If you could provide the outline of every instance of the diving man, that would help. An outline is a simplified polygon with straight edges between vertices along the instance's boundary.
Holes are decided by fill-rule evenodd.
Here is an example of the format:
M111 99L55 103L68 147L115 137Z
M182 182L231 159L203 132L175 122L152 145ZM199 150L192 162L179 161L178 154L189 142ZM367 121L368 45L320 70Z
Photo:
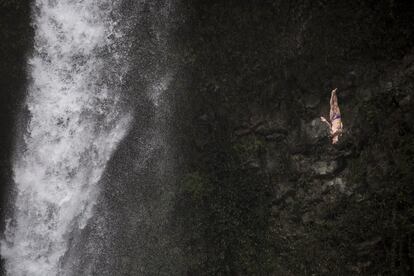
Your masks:
M336 144L339 140L339 137L342 135L343 131L343 125L342 123L340 110L339 108L337 95L336 93L337 89L336 88L331 92L330 107L330 122L326 119L324 117L320 117L322 121L326 123L329 127L330 129L330 133L332 140L332 144Z

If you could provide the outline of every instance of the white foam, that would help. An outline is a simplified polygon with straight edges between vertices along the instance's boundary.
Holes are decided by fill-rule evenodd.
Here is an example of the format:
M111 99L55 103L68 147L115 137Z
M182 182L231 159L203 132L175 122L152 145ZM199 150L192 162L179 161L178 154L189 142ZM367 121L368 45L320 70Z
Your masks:
M107 85L102 77L108 62L108 57L102 55L114 42L111 37L118 39L122 38L122 33L116 30L116 22L110 20L111 0L37 0L34 10L35 44L35 52L29 63L32 82L29 88L26 102L31 117L25 137L25 150L14 163L14 179L17 191L13 220L6 226L5 237L1 244L1 253L6 261L7 275L57 275L66 274L61 269L61 260L67 250L69 236L75 227L83 228L92 214L92 208L99 192L98 183L107 163L118 143L126 133L131 119L120 107L117 84L112 81ZM121 81L126 70L119 56L110 61L111 66L118 69L113 79Z

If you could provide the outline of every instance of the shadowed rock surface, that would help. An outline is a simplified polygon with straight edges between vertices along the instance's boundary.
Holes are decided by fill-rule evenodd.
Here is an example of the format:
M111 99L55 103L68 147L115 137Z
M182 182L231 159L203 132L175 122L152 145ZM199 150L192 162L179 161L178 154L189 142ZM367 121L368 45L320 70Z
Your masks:
M244 3L237 1L183 1L182 6L188 17L178 37L181 52L184 53L181 77L185 91L177 102L176 121L181 122L176 131L176 138L187 158L187 164L182 171L181 194L177 199L176 216L185 233L183 243L190 275L410 275L413 271L413 168L413 73L414 67L413 4L408 1L267 1ZM318 117L328 115L330 90L337 86L345 133L338 146L332 146L328 137L328 130Z
M9 211L6 207L5 201L13 201L10 195L12 174L11 161L13 157L13 151L14 139L19 139L16 135L16 130L20 127L22 122L17 122L18 114L25 109L22 105L26 86L26 57L31 46L32 30L30 26L30 3L25 1L21 3L18 1L2 1L0 4L0 33L2 41L0 44L0 125L1 129L0 134L0 220L0 232L3 233L4 229L4 219ZM0 273L3 273L3 260L0 265Z

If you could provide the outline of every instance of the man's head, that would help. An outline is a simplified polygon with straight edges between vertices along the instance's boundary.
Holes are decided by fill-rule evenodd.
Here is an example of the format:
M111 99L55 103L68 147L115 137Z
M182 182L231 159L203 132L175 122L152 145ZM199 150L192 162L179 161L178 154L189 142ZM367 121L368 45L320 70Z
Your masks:
M331 137L332 137L332 144L334 144L338 143L339 139L339 136L340 138L343 134L343 132L341 128L340 130L338 130L334 133L333 133Z

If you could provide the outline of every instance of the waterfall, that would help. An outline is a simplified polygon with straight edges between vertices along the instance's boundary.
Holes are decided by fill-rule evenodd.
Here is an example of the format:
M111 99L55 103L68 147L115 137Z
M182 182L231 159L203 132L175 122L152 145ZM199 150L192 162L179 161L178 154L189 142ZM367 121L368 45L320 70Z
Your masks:
M121 88L128 67L119 45L123 36L116 20L116 8L111 0L36 0L33 6L33 25L35 29L34 45L35 49L28 63L29 85L26 104L29 115L27 126L24 135L24 145L16 145L16 156L13 164L15 188L15 199L12 218L8 220L4 237L1 243L1 253L4 258L8 275L66 275L63 264L74 232L84 228L92 214L100 190L99 181L107 163L121 139L125 136L131 121L131 116L126 110L122 101Z

